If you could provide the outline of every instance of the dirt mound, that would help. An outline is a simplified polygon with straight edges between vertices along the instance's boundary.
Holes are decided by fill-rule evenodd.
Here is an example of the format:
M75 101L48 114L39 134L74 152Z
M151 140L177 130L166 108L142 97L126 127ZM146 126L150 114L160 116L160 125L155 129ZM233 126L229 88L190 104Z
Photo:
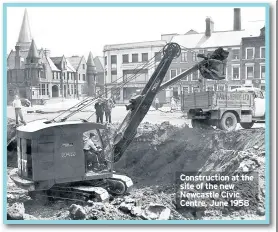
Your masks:
M175 173L178 171L198 172L204 165L209 166L213 161L213 153L220 150L228 150L241 151L257 145L259 150L264 151L264 129L246 130L241 130L233 132L197 130L186 127L179 128L169 125L170 130L166 127L160 128L153 127L154 131L138 135L120 161L116 164L116 168L130 176L138 183L146 185L151 185L155 183L166 184L175 182ZM228 162L226 160L222 162Z

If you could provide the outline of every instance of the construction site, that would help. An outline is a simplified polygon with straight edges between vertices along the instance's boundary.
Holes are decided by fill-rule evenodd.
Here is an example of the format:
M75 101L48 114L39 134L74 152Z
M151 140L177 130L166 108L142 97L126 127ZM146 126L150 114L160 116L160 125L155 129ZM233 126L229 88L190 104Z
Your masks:
M158 219L175 220L210 220L214 219L243 220L264 219L265 183L264 179L265 173L265 130L263 124L259 124L250 130L239 127L234 131L228 132L213 128L209 130L192 128L189 120L183 117L182 112L158 111L152 108L138 129L137 135L121 159L115 166L115 171L128 176L133 180L134 186L130 193L120 196L111 195L107 201L81 203L68 200L58 200L50 201L43 198L33 199L28 195L28 191L20 189L9 177L17 166L16 149L10 149L7 154L8 158L7 198L8 204L8 219L21 220L72 220L76 219L87 220L154 220ZM259 189L256 196L257 202L256 207L251 207L247 210L243 210L237 207L228 207L221 209L218 215L213 212L204 212L204 209L197 209L188 208L180 210L176 208L175 185L175 171L210 172L216 171L231 174L246 170L259 172ZM113 123L108 127L111 135L115 131L124 112L124 107L116 106L112 115ZM44 114L34 113L26 114L26 120L53 117L54 112ZM15 123L12 113L8 121L8 140L15 135ZM254 192L253 186L240 186L245 193ZM84 116L89 112L82 112Z
M114 105L109 108L112 117L112 123L102 123L103 110L97 110L108 105L109 99L104 94L85 98L76 102L49 102L38 109L34 106L24 108L8 107L7 165L8 163L7 194L8 205L7 220L225 220L242 220L265 219L265 130L264 126L265 116L265 99L261 89L250 87L237 88L231 91L201 91L184 95L180 107L173 108L166 105L162 107L156 101L156 95L162 90L197 71L201 72L202 78L216 81L225 79L226 62L229 52L220 47L210 54L197 54L201 61L178 75L165 82L163 80L173 60L181 54L181 47L176 43L168 43L163 49L163 57L140 94L132 97L127 105ZM256 174L255 181L236 180L231 191L226 194L232 196L227 198L217 186L221 182L216 180L204 183L215 186L213 197L202 200L201 206L180 207L178 172L207 176L221 174L227 177ZM119 83L118 91L135 78L138 72ZM195 186L185 193L200 193L207 191ZM25 113L23 118L18 122L18 111ZM206 208L211 201L218 203Z

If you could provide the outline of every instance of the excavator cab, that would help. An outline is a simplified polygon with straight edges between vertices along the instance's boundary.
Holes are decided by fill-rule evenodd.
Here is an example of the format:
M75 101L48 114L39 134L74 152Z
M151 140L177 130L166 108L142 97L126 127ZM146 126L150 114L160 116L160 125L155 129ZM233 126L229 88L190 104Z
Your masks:
M35 190L48 189L58 183L69 183L77 181L97 179L103 179L112 176L112 164L111 160L113 160L110 141L106 132L107 129L105 125L90 122L74 121L70 121L54 123L48 123L44 120L39 120L27 124L26 126L21 126L17 128L17 145L18 167L17 174L11 176L15 183L24 188L30 190ZM84 143L87 137L88 133L95 133L95 144L99 149L98 158L102 166L97 170L88 170L88 158L84 152Z

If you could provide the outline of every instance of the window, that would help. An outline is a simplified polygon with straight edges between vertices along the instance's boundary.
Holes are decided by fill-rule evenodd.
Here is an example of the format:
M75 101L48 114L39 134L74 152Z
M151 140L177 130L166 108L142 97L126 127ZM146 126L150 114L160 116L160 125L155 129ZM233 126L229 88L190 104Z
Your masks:
M174 78L177 74L177 70L175 68L174 70L170 70L170 79Z
M265 47L260 47L260 58L263 59L265 58Z
M254 76L254 66L246 66L246 73L247 79L252 79Z
M195 92L200 92L200 88L197 86L193 86L192 89L193 94Z
M107 65L107 56L105 56L105 65Z
M42 84L42 95L46 95L46 91L45 84Z
M111 64L117 64L117 56L115 55L111 55Z
M60 72L57 72L57 79L60 79Z
M185 94L189 93L189 87L183 87L183 93Z
M74 85L71 85L71 94L74 94Z
M84 73L83 75L83 81L87 80L86 79L86 75Z
M182 52L181 55L181 62L187 62L188 61L188 57L187 52Z
M116 82L117 78L117 70L112 70L111 73L111 80L112 82Z
M214 91L214 86L209 85L209 86L206 87L206 90L209 91Z
M240 78L240 66L232 66L232 79L235 80L239 80Z
M78 80L80 80L80 74L78 74Z
M183 78L182 79L182 80L187 81L188 81L188 76L187 76ZM180 73L184 72L188 69L181 69Z
M132 54L132 61L133 63L137 63L138 61L138 54Z
M239 60L239 56L240 50L238 49L233 49L232 52L232 60Z
M142 53L142 62L147 62L148 60L148 53Z
M122 54L123 63L129 63L129 55L127 54L123 55Z
M254 48L246 48L246 59L254 59Z
M81 65L83 66L83 69L85 69L85 64Z
M193 61L197 61L197 52L193 52L192 55L192 57Z
M159 62L161 60L162 56L161 57L161 52L155 52L155 62Z
M261 79L265 79L265 65L261 65L260 68L260 77Z
M197 73L196 71L192 73L192 80L198 80L198 71Z
M217 85L217 91L224 91L225 89L225 85Z

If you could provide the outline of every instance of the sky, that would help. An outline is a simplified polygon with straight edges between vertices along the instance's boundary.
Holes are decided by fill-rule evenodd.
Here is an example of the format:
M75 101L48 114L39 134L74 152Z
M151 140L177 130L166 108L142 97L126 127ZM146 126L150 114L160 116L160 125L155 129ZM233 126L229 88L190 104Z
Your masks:
M41 7L31 7L27 9L32 36L38 48L48 48L51 52L51 56L62 56L83 55L87 58L90 51L96 56L103 56L103 46L110 44L114 44L145 41L160 40L162 34L176 33L183 34L192 29L201 32L205 32L205 18L209 16L214 20L214 29L217 31L233 30L233 7L212 7L208 8L194 7L177 7L165 8L161 7L143 8L120 8L104 7L106 8L82 7L77 8L61 7L58 8L52 7L45 8ZM9 7L7 13L7 54L15 47L20 30L25 8L21 7ZM245 29L249 21L265 20L265 9L260 7L243 7L241 11L242 28Z

